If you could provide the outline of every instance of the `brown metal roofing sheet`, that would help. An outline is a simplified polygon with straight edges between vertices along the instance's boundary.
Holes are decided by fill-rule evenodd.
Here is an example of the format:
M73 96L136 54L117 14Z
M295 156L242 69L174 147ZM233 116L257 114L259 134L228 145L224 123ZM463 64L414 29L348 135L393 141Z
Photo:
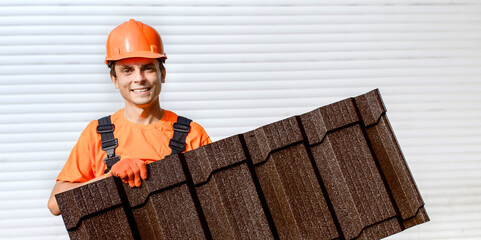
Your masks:
M394 234L414 225L429 221L423 202L385 114L386 109L377 89L361 96L347 99L319 108L307 113L270 124L246 133L221 140L186 153L168 157L163 160L148 165L149 177L140 188L131 188L116 178L108 178L56 195L69 236L74 239L244 239L377 239Z
M243 134L250 155L255 166L255 171L278 233L279 237L283 239L311 239L316 238L332 239L338 236L325 199L303 141L302 133L296 118L292 117Z
M268 239L273 237L270 230L254 185L239 136L234 136L212 143L197 150L199 151L191 151L184 154L185 159L189 170L193 177L193 183L206 219L208 225L213 238L218 239L234 239L243 238L243 236L250 236L256 239Z

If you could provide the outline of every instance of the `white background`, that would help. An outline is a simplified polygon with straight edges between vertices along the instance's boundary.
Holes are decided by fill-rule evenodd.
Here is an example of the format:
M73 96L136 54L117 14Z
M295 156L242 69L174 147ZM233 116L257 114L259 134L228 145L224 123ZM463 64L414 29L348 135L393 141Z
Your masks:
M103 62L106 37L111 29L130 18L142 21L155 27L163 37L167 55L167 80L161 96L163 107L193 119L203 125L214 141L245 131L377 88L381 90L390 120L425 202L431 222L411 228L388 239L481 239L481 0L289 0L121 1L90 0L76 1L44 0L1 0L0 5L0 239L69 239L61 218L52 216L47 209L47 200L56 177L83 128L92 120L114 112L123 106L122 100L110 82L107 68Z

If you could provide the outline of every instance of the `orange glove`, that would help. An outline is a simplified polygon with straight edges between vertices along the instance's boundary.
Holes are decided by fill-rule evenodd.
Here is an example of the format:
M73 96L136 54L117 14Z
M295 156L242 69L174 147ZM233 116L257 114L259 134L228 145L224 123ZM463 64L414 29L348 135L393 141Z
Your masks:
M136 158L123 158L113 165L110 172L113 174L111 175L121 178L124 183L128 183L132 187L141 187L141 179L146 179L148 175L147 169L146 165L144 161Z

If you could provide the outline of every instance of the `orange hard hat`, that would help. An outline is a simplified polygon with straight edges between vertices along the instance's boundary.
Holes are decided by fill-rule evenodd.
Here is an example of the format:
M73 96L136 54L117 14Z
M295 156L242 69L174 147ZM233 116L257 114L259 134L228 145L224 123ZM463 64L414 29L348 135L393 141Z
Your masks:
M108 36L106 48L107 50L105 61L108 65L108 61L114 61L122 59L135 57L154 58L162 58L163 62L167 57L164 51L161 37L154 28L139 21L132 19L123 23L112 30Z

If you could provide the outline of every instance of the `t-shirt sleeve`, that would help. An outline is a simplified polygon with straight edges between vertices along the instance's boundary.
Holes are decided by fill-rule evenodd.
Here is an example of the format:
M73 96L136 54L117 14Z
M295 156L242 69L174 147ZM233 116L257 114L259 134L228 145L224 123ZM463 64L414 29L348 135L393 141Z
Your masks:
M57 181L74 182L85 182L95 178L93 162L95 162L91 158L94 156L92 147L96 140L92 138L96 135L91 134L93 133L96 134L95 129L97 125L97 121L92 121L84 130L81 134L77 142L73 148L63 168L57 177Z
M186 139L186 142L187 146L186 151L189 151L208 144L212 143L211 139L210 138L202 126L195 122L191 122L191 131L188 135Z

